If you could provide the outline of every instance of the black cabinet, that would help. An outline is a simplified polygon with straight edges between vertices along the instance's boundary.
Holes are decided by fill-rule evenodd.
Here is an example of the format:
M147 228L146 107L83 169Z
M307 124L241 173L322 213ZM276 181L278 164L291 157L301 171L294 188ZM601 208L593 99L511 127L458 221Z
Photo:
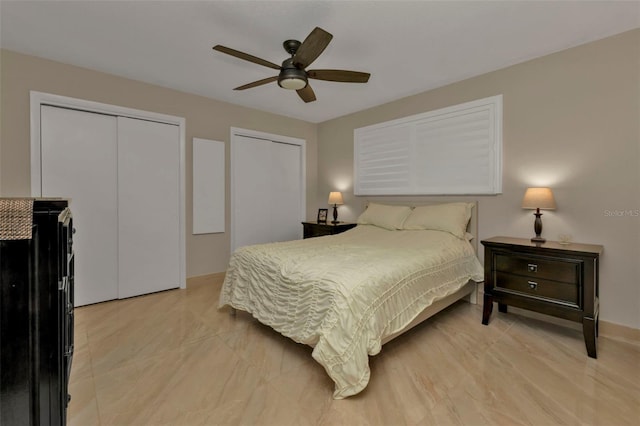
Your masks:
M487 325L493 309L493 303L497 301L500 312L506 312L509 305L582 323L586 348L589 357L597 358L596 344L599 310L599 257L603 250L602 245L582 244L575 243L564 245L551 241L536 244L527 239L503 237L495 237L481 241L485 248L485 275L483 316L482 323Z
M0 357L0 425L66 425L66 411L69 399L68 383L73 353L73 293L74 283L73 220L66 200L56 199L33 199L31 234L31 239L1 239L0 244L0 327L2 347ZM7 216L3 214L0 218L6 226Z

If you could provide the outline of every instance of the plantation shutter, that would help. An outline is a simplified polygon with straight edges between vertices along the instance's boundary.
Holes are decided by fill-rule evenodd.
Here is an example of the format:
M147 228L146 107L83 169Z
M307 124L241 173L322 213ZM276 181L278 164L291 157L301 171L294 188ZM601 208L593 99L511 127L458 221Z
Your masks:
M365 195L497 194L501 192L502 170L502 95L492 97L354 130L354 153L355 195Z

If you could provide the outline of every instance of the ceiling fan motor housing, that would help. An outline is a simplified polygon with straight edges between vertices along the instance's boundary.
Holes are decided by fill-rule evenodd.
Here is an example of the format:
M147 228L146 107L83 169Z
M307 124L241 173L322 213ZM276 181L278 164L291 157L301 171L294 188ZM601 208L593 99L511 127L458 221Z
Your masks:
M283 88L293 90L299 90L305 88L308 84L306 72L302 69L297 68L293 63L293 58L290 58L283 61L281 71L278 77L278 85Z
M287 51L290 55L294 56L301 44L301 42L297 40L293 40L291 39L292 40L287 40L283 42L283 46L286 52Z

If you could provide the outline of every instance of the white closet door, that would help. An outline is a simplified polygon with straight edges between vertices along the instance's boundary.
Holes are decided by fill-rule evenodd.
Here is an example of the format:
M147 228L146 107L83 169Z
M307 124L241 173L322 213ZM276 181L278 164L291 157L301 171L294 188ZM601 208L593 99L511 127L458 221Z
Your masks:
M179 130L178 126L155 122L118 117L118 207L119 225L118 229L119 289L119 297L124 298L179 287Z
M236 135L232 152L233 158L233 165L232 170L234 215L232 219L233 227L233 250L246 245L272 242L271 215L272 188L270 176L272 167L271 162L272 153L270 141Z
M271 181L270 202L272 212L271 221L272 241L287 241L302 238L302 201L301 197L302 191L301 168L301 146L274 142L271 145L271 156L272 164L270 172Z
M302 225L304 207L303 192L304 180L302 162L302 149L300 145L276 142L269 140L236 135L233 139L232 152L232 250L246 245L298 239L302 238Z
M78 231L74 236L75 266L75 305L79 306L118 298L117 217L116 137L117 133L116 118L112 116L48 106L41 106L41 162L42 196L71 198L71 207L74 217L74 228Z

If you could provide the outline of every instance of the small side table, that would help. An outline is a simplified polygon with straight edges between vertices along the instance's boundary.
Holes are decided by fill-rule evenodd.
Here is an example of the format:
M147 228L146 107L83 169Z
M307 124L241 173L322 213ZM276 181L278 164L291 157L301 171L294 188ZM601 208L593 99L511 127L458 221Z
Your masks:
M353 228L358 224L355 223L340 222L336 224L333 224L329 222L325 223L311 222L302 222L303 226L303 238L309 238L330 235L338 234Z
M482 324L487 325L493 309L493 302L497 302L499 311L506 313L509 305L582 323L585 343L589 357L597 358L596 346L598 331L599 297L599 257L603 251L603 246L599 245L573 243L566 245L551 241L540 244L533 243L528 239L501 237L495 237L481 241L485 248L485 274L483 315Z

